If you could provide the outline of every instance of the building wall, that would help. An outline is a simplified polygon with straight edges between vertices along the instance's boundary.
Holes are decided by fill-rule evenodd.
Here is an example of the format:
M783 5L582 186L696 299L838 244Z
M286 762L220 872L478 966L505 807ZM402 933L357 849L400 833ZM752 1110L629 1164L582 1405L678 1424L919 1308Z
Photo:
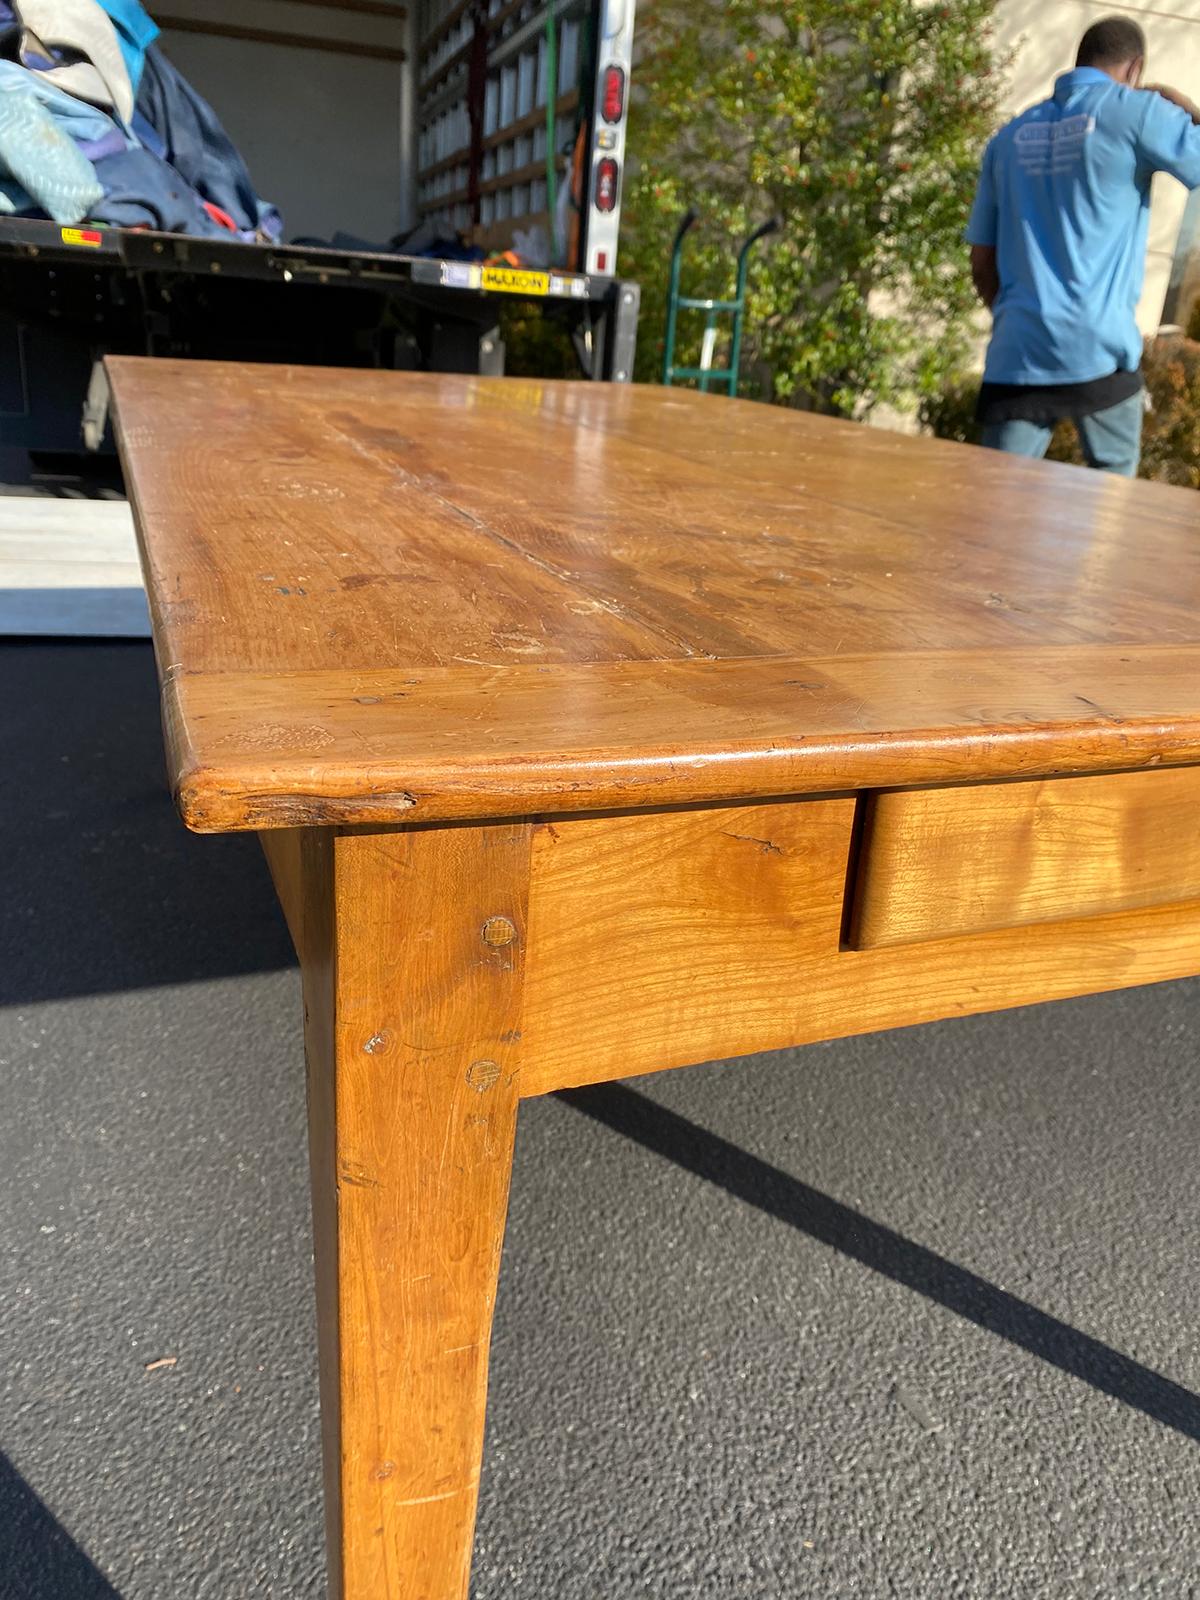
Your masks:
M1001 50L1016 50L1005 111L1012 116L1049 94L1056 75L1073 67L1078 41L1088 26L1106 16L1124 14L1141 23L1148 40L1147 80L1168 82L1200 102L1200 7L1195 0L1039 0L1000 0L996 14L997 44ZM1178 182L1161 174L1155 181L1145 287L1138 318L1144 333L1155 333L1165 317L1174 320L1177 308L1168 302L1173 273L1177 280L1183 275L1183 265L1175 266L1188 195ZM1200 246L1200 208L1193 207L1191 217ZM1190 225L1180 255L1189 256L1194 227Z
M344 9L337 4L296 3L292 0L169 0L149 7L162 29L162 49L218 114L247 163L259 193L282 210L286 236L329 238L339 230L369 241L385 241L409 224L412 210L411 159L406 132L411 122L411 20ZM171 28L170 16L219 28L222 24L313 40L314 45L286 44ZM364 54L318 46L321 39L364 47ZM408 48L408 63L370 53L381 48L393 52Z

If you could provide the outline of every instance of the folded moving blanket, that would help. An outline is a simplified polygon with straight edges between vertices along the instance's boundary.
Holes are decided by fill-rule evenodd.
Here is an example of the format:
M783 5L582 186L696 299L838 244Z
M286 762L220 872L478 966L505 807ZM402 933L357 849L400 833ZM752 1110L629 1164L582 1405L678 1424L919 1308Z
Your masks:
M35 75L9 63L0 63L0 180L0 209L9 212L28 208L20 204L22 195L29 197L59 224L75 224L87 216L105 193L92 164L48 108L32 81Z

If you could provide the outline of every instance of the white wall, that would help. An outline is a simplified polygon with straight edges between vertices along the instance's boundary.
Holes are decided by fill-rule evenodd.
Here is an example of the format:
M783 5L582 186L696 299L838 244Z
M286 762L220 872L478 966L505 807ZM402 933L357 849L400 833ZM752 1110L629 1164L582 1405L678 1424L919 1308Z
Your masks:
M1168 321L1186 327L1194 310L1200 303L1200 189L1189 197L1186 207L1167 300L1166 315Z
M248 165L259 193L282 210L287 239L300 235L328 238L338 229L380 243L408 225L411 212L411 162L403 135L409 113L402 101L408 90L410 68L391 60L173 30L164 19L169 15L310 36L352 40L392 48L405 48L410 30L401 20L279 0L171 0L151 9L162 27L161 48L217 113Z

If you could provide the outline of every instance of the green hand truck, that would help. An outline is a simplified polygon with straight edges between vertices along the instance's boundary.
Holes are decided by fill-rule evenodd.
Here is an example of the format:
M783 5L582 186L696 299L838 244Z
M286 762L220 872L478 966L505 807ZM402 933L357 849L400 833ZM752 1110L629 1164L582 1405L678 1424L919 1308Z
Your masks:
M749 255L752 248L759 240L780 230L781 218L774 217L761 224L743 243L737 259L735 298L727 300L683 297L680 293L681 258L685 237L700 218L696 208L689 208L679 225L673 244L668 291L666 332L662 383L667 387L682 379L698 379L701 392L708 392L711 382L725 383L729 396L737 396ZM679 367L674 364L678 311L682 310L704 310L706 315L701 364L697 367ZM728 313L732 318L730 361L728 368L714 369L711 362L718 332L718 316Z

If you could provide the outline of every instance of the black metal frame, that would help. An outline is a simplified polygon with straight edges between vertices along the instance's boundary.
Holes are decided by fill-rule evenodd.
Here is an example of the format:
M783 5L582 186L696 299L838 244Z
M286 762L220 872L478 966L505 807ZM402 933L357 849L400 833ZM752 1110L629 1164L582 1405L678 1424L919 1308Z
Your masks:
M506 290L488 287L480 264L302 246L278 246L121 230L64 229L49 221L0 221L0 443L48 453L84 450L83 417L96 366L105 354L116 353L503 374L504 349L498 330L500 305L516 300L540 304L566 323L586 377L600 381L631 381L640 295L637 285L608 278L561 272L505 273ZM87 448L112 448L103 428L97 435L93 391Z

